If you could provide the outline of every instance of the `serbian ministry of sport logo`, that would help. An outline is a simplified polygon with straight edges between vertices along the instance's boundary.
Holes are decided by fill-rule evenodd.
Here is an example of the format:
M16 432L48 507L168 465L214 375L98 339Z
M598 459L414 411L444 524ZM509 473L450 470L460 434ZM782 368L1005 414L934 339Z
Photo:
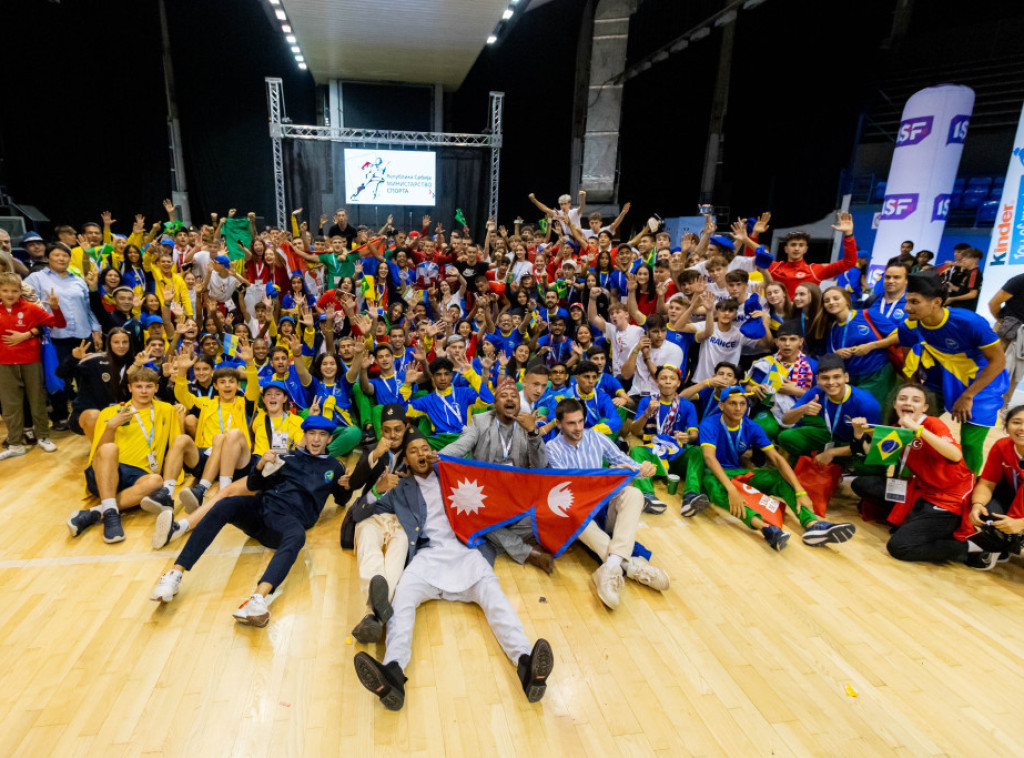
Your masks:
M329 470L324 473L324 478L326 482L330 482L333 480L334 476L334 472L330 470Z

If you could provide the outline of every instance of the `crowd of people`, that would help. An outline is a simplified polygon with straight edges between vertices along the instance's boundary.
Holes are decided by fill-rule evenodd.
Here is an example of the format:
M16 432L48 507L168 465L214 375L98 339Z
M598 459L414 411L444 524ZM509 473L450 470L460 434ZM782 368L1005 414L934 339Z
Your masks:
M654 223L617 242L629 205L611 222L586 209L584 192L549 207L531 195L543 221L506 228L489 219L479 238L465 225L449 231L425 215L418 230L353 228L343 209L313 225L294 210L290 229L257 229L255 214L216 216L200 227L184 225L166 201L167 221L150 225L139 215L126 235L108 212L79 229L57 226L52 241L30 232L16 249L0 231L0 401L8 434L0 463L37 450L56 453L55 431L83 435L90 444L83 505L66 522L73 538L100 523L107 544L126 539L120 512L137 507L152 514L152 546L184 545L151 594L168 603L222 527L230 523L275 552L253 592L233 614L242 625L265 626L270 617L266 599L286 577L329 498L345 510L340 545L355 551L366 609L351 633L361 644L387 639L382 662L362 651L354 657L358 679L390 709L402 708L416 608L430 598L477 603L514 666L528 701L541 699L555 659L547 640L530 641L491 567L499 554L549 573L556 564L527 521L501 525L474 549L459 540L449 521L436 468L439 454L528 469L629 469L635 476L577 536L594 563L593 591L609 610L619 606L625 579L662 592L670 579L636 537L641 519L673 509L691 519L712 505L729 513L780 552L791 538L782 516L790 510L810 548L841 544L856 535L855 523L826 520L828 499L818 487L823 477L851 476L861 517L890 525L889 554L905 561L957 561L984 570L1020 551L1024 532L1024 495L1017 476L1024 450L1024 406L1006 410L1013 388L1005 366L1023 318L1016 284L993 301L998 333L973 311L981 281L977 250L958 246L954 263L937 270L907 242L873 288L865 281L850 214L836 214L843 255L834 263L808 263L809 235L786 234L778 261L762 243L771 215L738 220L723 234L709 215L702 232L673 240ZM913 432L893 467L870 462L874 436L886 424ZM1007 434L984 456L987 432L1002 423ZM958 435L939 417L946 411L959 426Z

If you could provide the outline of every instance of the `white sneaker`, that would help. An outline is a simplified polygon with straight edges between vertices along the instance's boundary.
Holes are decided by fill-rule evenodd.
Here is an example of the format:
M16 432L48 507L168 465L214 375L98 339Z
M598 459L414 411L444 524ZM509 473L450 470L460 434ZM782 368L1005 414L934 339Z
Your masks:
M267 607L265 598L261 595L254 593L239 606L232 615L241 624L259 627L264 627L268 624L270 616L269 611Z
M658 591L666 591L669 587L669 577L663 570L653 566L643 558L635 556L625 562L626 577Z
M11 458L25 455L27 451L25 445L11 445L0 453L0 461Z
M598 597L608 608L613 609L617 608L619 604L619 591L624 583L621 567L614 567L607 563L603 563L594 573L592 577Z
M151 600L167 603L178 593L182 579L182 574L176 570L171 570L162 575L158 583L151 594Z
M51 453L52 452L56 452L58 448L57 448L56 444L47 438L43 438L38 440L37 447L45 452Z

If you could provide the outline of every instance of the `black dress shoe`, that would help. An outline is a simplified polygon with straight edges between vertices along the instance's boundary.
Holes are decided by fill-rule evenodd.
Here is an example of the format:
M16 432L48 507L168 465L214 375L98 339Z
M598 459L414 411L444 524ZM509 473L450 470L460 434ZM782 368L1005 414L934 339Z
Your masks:
M537 567L548 574L552 574L554 566L554 560L553 555L543 548L539 546L533 546L524 563Z
M370 606L373 610L376 617L381 624L385 624L393 617L394 613L393 608L389 600L389 587L386 578L381 575L376 575L371 578L368 593Z
M517 666L517 671L528 701L532 703L541 700L546 690L546 681L553 667L553 654L549 644L544 638L537 640L530 654L521 656Z
M383 625L374 613L369 613L352 629L352 636L359 642L363 644L371 644L379 641L383 633Z
M393 711L399 711L404 706L404 685L407 680L397 662L392 662L384 666L367 653L360 652L355 655L354 662L357 676L364 687L375 694L386 708Z

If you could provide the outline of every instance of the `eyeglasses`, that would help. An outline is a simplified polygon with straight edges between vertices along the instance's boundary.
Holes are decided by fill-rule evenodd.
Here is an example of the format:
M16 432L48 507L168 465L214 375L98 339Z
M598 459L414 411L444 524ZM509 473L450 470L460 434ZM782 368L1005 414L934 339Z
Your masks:
M549 372L552 374L567 374L566 370L562 369L554 369Z

